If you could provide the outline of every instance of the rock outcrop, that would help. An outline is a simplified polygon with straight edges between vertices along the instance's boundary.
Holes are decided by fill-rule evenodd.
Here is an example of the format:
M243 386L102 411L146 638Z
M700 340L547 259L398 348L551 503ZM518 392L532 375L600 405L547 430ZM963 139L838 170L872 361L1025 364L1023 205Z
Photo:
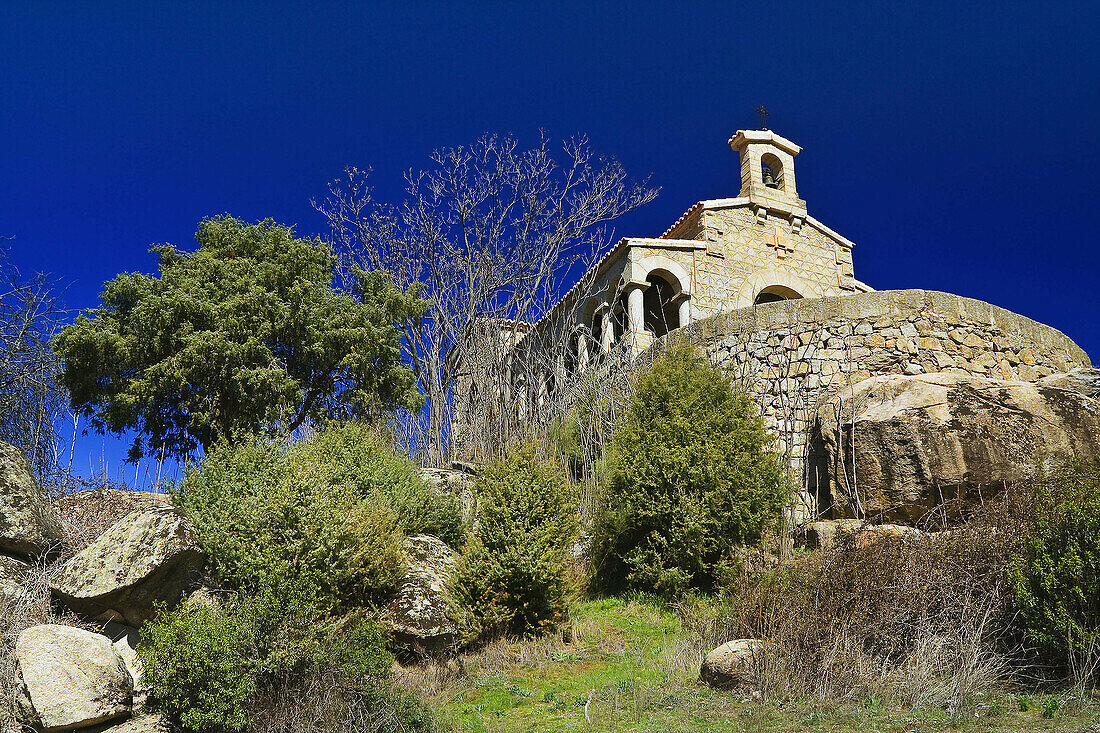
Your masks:
M425 467L420 469L420 477L431 486L440 491L457 497L461 503L463 520L467 527L472 523L476 507L476 501L472 486L473 478L471 465L456 462L454 465L461 467L452 469Z
M804 545L810 549L830 549L844 542L851 542L858 547L863 547L884 538L892 538L900 540L911 539L923 539L926 535L920 530L909 526L890 524L873 525L858 519L841 519L837 520L819 520L806 525L804 529Z
M884 521L915 522L935 507L951 513L1011 483L1030 477L1040 465L1050 467L1100 454L1100 403L1076 391L1048 385L939 373L919 376L884 375L864 380L823 404L818 413L820 444L816 452L826 483L816 488L826 507L831 502L834 516L862 516Z
M447 587L455 566L454 555L448 546L438 538L428 535L417 535L406 539L404 547L408 560L406 573L399 583L396 595L383 609L380 622L390 631L393 646L399 660L411 661L428 657L444 656L454 651L457 630L447 615L448 599Z
M74 627L50 624L28 628L19 635L15 648L16 673L15 686L15 705L19 721L47 733L70 730L130 716L133 692L133 681L117 651L107 637Z
M22 560L4 555L0 555L0 599L12 599L18 597L23 591L23 587L29 572L30 565Z
M709 653L700 667L700 681L716 689L749 691L756 689L760 668L763 663L768 646L766 642L755 639L739 639L724 643Z
M22 556L34 556L44 553L59 542L62 536L62 528L49 503L32 475L30 466L20 450L0 440L0 552Z
M1041 386L1072 390L1090 398L1100 399L1100 369L1080 367L1065 373L1054 374L1042 378L1037 382Z
M192 581L204 558L185 519L174 508L162 507L131 514L119 521L87 548L69 560L50 584L56 597L79 614L123 621L137 628L150 616L155 603L177 604Z

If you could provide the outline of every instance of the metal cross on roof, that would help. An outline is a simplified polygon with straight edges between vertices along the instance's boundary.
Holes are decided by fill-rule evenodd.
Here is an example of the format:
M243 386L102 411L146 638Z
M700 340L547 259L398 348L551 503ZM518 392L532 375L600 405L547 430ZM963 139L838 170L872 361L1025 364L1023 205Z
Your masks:
M767 118L769 113L765 106L761 105L754 111L760 116L761 122L761 130L767 130Z

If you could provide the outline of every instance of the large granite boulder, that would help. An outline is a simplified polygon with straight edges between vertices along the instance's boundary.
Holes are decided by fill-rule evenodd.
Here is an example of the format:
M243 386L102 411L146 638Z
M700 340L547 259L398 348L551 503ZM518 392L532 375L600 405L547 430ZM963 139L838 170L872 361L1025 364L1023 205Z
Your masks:
M48 501L34 478L29 464L20 450L0 440L0 552L24 556L32 556L42 554L58 544L62 537L62 528Z
M4 555L0 555L0 600L10 600L18 598L24 592L24 585L30 571L30 564L19 559Z
M1037 383L1041 386L1068 389L1094 399L1100 398L1100 369L1080 367L1074 369L1069 372L1050 375L1039 379Z
M82 730L78 733L170 733L173 729L166 717L161 714L148 713L136 716L117 725L109 724L99 727Z
M914 523L935 509L950 516L1012 483L1031 477L1038 467L1050 468L1100 454L1100 403L1073 390L1041 384L996 380L945 373L914 376L886 375L866 379L825 402L818 411L819 444L813 451L818 464L810 474L824 476L816 491L835 516L863 516L882 521Z
M84 727L130 716L134 682L108 637L73 627L49 624L28 628L19 635L15 648L15 707L18 720L46 733Z
M383 608L380 621L388 629L396 655L400 661L413 661L431 657L445 656L454 651L457 629L446 613L449 604L448 587L456 563L453 553L447 545L438 538L428 535L418 535L405 539L404 550L407 556L407 570L400 582L395 596Z
M739 639L724 643L709 653L700 667L700 681L716 689L750 691L758 687L759 674L768 650L768 643L755 639Z
M187 588L191 585L204 558L184 517L172 507L160 507L131 514L119 521L87 548L69 560L50 583L54 595L78 614L121 621L138 628L152 613L154 604L164 603L171 607L180 601Z

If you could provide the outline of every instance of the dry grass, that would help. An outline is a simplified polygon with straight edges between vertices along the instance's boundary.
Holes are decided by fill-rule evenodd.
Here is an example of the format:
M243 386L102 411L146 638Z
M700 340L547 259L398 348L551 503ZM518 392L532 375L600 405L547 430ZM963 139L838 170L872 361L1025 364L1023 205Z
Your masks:
M16 665L14 655L16 640L25 629L42 624L60 624L94 630L98 628L87 623L53 603L49 586L50 580L60 569L61 563L56 560L51 562L44 561L31 563L20 592L13 595L0 594L0 686L0 695L3 702L0 706L0 720L7 722L12 720L13 680Z
M105 484L99 486L60 495L55 500L65 539L64 545L66 557L79 553L119 520L136 511L167 503L167 495L115 488Z
M812 699L858 703L870 700L887 705L921 709L963 710L982 705L991 690L1008 678L1013 651L1011 601L1002 582L1004 566L1011 554L1013 533L1005 526L1009 516L997 508L961 530L921 538L880 536L872 543L858 536L834 550L814 554L741 582L731 589L723 606L683 603L678 610L696 645L680 652L686 664L726 640L755 637L769 642L758 671L761 691L772 699Z

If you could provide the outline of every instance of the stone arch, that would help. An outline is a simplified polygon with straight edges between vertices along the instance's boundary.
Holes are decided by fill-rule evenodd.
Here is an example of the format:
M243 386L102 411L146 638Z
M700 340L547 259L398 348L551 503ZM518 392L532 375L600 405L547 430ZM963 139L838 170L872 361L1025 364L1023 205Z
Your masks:
M756 296L754 300L754 304L759 304L784 300L801 299L803 296L797 291L792 288L782 285L771 285L761 290Z
M759 294L767 290L773 293L791 291L804 298L818 298L826 296L820 285L799 277L787 271L774 268L769 268L752 273L742 284L739 288L732 307L737 308L748 307L754 305Z
M643 295L643 322L646 330L658 338L681 325L681 305L692 296L693 285L691 276L685 267L669 257L656 254L650 254L631 264L631 273L633 282L643 282L649 284Z
M784 167L780 158L772 153L765 153L760 157L761 167L761 181L766 187L776 189L781 191L785 190L784 179Z
M676 289L676 295L685 295L690 296L692 292L692 278L686 269L680 264L668 257L660 255L647 255L631 265L631 270L634 281L643 282L647 281L651 273L656 272L670 282Z
M666 271L657 269L650 272L647 276L646 281L648 285L643 294L643 321L645 330L651 333L658 338L679 327L679 312L676 286Z

